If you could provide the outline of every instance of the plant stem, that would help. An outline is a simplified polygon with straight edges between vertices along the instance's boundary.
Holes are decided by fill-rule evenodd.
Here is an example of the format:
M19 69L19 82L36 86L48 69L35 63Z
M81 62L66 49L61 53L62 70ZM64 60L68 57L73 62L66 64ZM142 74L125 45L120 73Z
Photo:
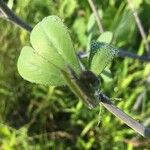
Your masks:
M134 53L119 49L118 56L124 58L128 57L129 58L135 59L145 62L150 62L150 57L146 56L140 56ZM79 58L84 58L89 56L89 52L79 52L78 55Z
M150 57L146 55L144 56L145 55L141 56L140 56L132 52L130 52L123 50L120 49L118 54L119 56L125 58L123 57L128 57L133 59L137 59L141 61L150 62Z
M127 125L137 132L141 135L147 138L150 138L150 128L148 128L143 125L135 120L124 112L114 105L108 97L102 93L100 93L100 99L103 106L109 111L124 122Z
M148 43L145 32L140 19L137 12L134 7L133 2L132 0L127 0L130 8L132 12L134 17L139 30L141 35L143 39L144 45L145 43L145 48L148 53L150 53L150 49Z
M95 18L97 22L97 23L100 33L104 32L104 30L103 25L102 25L100 16L93 1L94 0L88 0L90 6L94 14Z
M62 70L62 73L66 82L70 88L76 95L77 96L81 98L89 107L90 108L94 108L100 103L110 112L123 121L124 123L137 132L141 135L145 137L150 138L150 129L141 124L128 115L120 109L114 105L108 97L101 92L99 92L98 96L98 100L95 100L95 98L90 96L82 87L77 77L76 78L76 73L70 68L72 67L68 67L68 72L66 72Z
M67 72L66 72L62 70L61 69L61 73L62 73L65 80L68 86L72 91L73 93L74 91L74 94L82 100L83 100L84 103L88 105L87 106L91 109L96 107L99 103L99 101L97 101L96 102L95 97L91 96L89 91L87 89L86 91L84 90L88 88L86 87L85 86L85 85L82 85L73 69L69 66L67 66ZM83 86L85 87L84 89Z
M3 14L4 14L3 17L17 25L22 28L28 31L29 32L33 31L32 30L32 27L17 16L12 12L3 0L0 0L0 9Z

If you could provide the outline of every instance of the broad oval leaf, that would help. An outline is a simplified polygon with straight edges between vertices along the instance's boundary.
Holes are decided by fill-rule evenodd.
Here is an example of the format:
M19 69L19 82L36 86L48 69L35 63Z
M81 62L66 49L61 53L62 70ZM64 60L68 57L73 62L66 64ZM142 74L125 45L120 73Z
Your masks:
M43 57L42 58L39 54L38 55L34 49L28 46L23 47L23 48L19 57L17 65L19 73L24 79L29 81L32 82L47 85L61 85L65 84L62 76L60 70L55 67L55 66L50 63Z
M18 70L21 76L25 79L32 82L44 84L49 85L60 85L64 84L64 80L61 74L61 73L60 69L66 71L67 65L68 65L73 68L73 69L78 75L80 72L80 68L78 60L75 53L69 33L66 27L58 16L50 16L45 18L34 27L31 33L30 39L32 46L32 47L27 46L23 48L19 57L18 62Z
M113 33L109 31L105 31L107 32L103 32L98 38L97 41L107 43L111 43L111 42L113 38Z
M65 65L68 64L74 69L76 73L79 73L80 71L79 63L77 59L73 45L67 28L59 17L55 16L49 16L43 19L43 20L36 25L31 33L30 40L33 47L40 55L45 56L45 58L58 67L62 69L63 69L67 66Z
M99 75L112 60L117 54L118 53L118 49L109 44L105 43L103 43L94 41L91 43L91 47L89 59L89 66L90 70L96 74L97 75Z

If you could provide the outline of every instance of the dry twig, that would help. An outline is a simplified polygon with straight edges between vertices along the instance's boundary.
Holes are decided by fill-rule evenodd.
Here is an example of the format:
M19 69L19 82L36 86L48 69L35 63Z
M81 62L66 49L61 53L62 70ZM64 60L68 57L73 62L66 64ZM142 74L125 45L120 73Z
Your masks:
M150 53L150 50L146 36L146 34L142 25L141 21L135 8L133 4L133 1L131 0L127 0L130 8L132 12L134 17L139 30L142 37L143 41L145 45L145 48L148 53Z
M22 28L23 28L29 32L33 31L32 30L32 27L17 16L12 12L14 11L11 11L3 0L0 0L0 12L2 17L12 22Z
M104 32L104 29L102 25L100 16L97 10L93 1L94 0L88 0L90 6L95 16L95 18L97 22L97 23L100 33Z

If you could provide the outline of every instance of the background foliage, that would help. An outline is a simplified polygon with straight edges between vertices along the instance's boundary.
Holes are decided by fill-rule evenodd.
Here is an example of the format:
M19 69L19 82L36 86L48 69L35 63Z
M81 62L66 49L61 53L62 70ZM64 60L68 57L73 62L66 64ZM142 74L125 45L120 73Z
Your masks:
M99 108L94 110L90 110L80 101L73 94L66 86L62 87L49 87L33 84L23 80L18 74L16 64L21 48L25 45L29 44L29 34L25 31L1 19L0 24L0 105L0 149L8 150L33 149L39 150L44 149L112 149L116 150L149 149L150 141L141 137L104 109L102 109L100 124L98 126L99 114ZM121 98L120 102L114 100L115 104L133 117L147 125L150 125L150 120L149 116L150 112L150 63L140 62L142 61L126 58L116 58L110 66L110 78L105 76L102 80L102 89L110 98ZM22 1L18 0L8 0L8 5L19 16L33 26L46 16L51 15L57 15L63 18L70 31L76 51L89 49L89 41L96 38L100 35L95 20L88 3L86 0L26 0ZM142 55L146 53L142 39L136 25L132 14L126 1L102 0L97 0L95 3L99 10L100 15L102 19L102 23L106 31L112 31L114 34L113 44L126 50ZM134 4L137 9L146 33L150 39L149 33L150 21L149 17L150 11L150 4L149 0L134 0Z

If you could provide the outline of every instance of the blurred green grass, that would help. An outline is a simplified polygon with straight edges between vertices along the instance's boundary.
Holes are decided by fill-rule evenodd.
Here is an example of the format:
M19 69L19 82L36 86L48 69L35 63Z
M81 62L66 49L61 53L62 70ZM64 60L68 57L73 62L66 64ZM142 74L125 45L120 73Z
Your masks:
M9 150L24 150L33 149L37 150L46 149L103 149L123 150L126 149L130 150L135 149L149 149L150 141L141 137L104 109L102 109L100 125L98 125L99 115L99 108L94 110L90 110L80 101L73 94L66 86L62 87L47 87L40 85L32 84L22 79L18 74L16 64L21 48L25 45L29 44L29 34L25 31L2 19L1 18L0 23L0 83L0 149ZM136 119L150 126L149 116L150 112L150 83L146 80L150 74L150 64L127 58L116 58L110 67L111 70L112 80L107 81L102 79L102 89L109 97L116 98L122 98L122 101L114 101L115 104ZM51 15L57 15L63 18L70 31L74 44L76 50L86 49L90 35L93 39L99 37L99 32L95 23L89 31L89 27L92 22L88 21L92 13L87 1L71 0L42 0L13 1L9 0L9 2L13 2L12 8L14 12L33 26L46 16ZM119 1L108 0L106 1L94 1L101 12L102 22L106 30L112 31L115 35L113 43L117 46L139 54L145 54L144 46L140 35L138 31L131 13L125 0ZM141 0L141 4L137 5L142 22L146 32L149 33L150 22L148 18L150 10L150 4L145 0ZM143 95L141 105L136 109L132 109L141 94Z

